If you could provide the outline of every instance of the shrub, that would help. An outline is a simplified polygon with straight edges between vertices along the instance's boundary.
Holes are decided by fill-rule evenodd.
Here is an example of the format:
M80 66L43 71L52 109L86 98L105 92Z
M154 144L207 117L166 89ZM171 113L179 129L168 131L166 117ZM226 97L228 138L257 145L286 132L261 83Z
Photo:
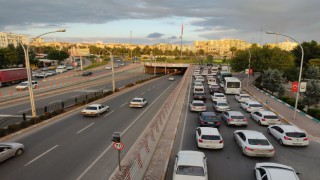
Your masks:
M115 92L119 92L120 91L119 88L115 88Z
M20 124L21 123L17 124L12 124L8 126L8 131L9 133L13 133L21 129Z
M6 135L7 131L7 129L5 128L0 128L0 137L2 137Z
M125 86L126 88L134 86L134 84L132 83L127 84Z
M310 108L307 110L307 114L308 114L313 117L316 117L318 113L319 116L320 114L320 109L316 108Z
M289 101L287 100L290 99L290 97L284 96L280 97L279 99L285 102Z
M31 125L30 121L24 120L26 121L22 121L21 124L22 129L23 128L26 128L30 126Z

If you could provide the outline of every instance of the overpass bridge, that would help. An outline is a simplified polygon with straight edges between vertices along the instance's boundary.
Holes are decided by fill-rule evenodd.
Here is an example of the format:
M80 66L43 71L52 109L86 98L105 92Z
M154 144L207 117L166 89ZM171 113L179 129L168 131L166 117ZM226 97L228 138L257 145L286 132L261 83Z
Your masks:
M164 62L158 63L151 62L142 63L144 64L144 72L147 74L165 74L177 72L185 72L186 70L190 65L191 64L175 63L162 63Z

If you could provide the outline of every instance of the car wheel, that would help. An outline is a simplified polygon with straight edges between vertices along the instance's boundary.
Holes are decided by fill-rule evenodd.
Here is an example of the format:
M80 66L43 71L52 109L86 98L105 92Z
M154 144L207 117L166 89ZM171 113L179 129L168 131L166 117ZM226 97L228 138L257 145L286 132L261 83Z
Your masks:
M279 143L282 145L284 145L282 140L280 139L279 138Z
M271 129L267 128L267 133L270 134L271 134L270 130Z
M108 107L106 111L109 112L109 108Z
M262 126L260 119L258 122L259 126Z
M19 156L23 154L23 149L18 149L15 154L15 156Z

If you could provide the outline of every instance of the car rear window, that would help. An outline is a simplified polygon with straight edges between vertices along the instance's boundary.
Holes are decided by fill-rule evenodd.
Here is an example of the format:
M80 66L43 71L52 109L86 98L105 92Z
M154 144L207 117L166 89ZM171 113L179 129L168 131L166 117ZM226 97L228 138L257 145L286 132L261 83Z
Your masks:
M27 83L20 83L19 86L27 86L29 84Z
M141 100L133 99L132 102L141 102Z
M264 139L248 139L249 144L252 145L270 145L268 141Z
M250 98L250 96L242 95L239 97L244 98Z
M265 116L264 117L264 118L269 119L278 119L278 116L271 115L267 115Z
M215 95L215 97L226 97L223 95Z
M97 107L90 107L90 106L85 109L87 110L97 110Z
M253 107L262 107L262 105L260 104L251 104L248 106Z
M228 106L228 104L224 102L220 103L217 103L218 106Z
M202 135L201 139L206 140L221 140L220 136L212 135Z
M286 136L291 137L298 138L302 138L306 137L306 134L301 132L289 132L284 134L286 134Z
M195 96L205 96L205 94L203 93L195 93Z
M195 91L203 91L203 88L195 88Z
M231 118L236 119L244 119L244 116L231 116Z
M178 165L177 172L175 173L182 175L200 176L204 176L204 169L202 167L196 166L192 166L180 165L179 167Z
M204 104L202 103L193 103L193 106L204 106Z
M217 119L217 117L215 116L203 116L203 120L206 121L213 121Z

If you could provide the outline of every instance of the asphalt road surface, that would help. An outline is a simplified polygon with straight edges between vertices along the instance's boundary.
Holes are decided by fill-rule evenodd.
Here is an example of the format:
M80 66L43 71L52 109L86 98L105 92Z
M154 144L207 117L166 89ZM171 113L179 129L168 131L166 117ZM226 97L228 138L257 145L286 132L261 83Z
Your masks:
M195 137L195 130L198 125L198 113L190 112L189 109L188 101L192 100L192 89L188 95L189 100L185 102L184 116L179 125L178 134L177 134L170 160L166 177L167 180L172 179L174 157L179 150L192 150L201 151L205 153L207 157L209 180L255 180L254 171L255 163L262 162L274 162L292 166L296 171L300 173L299 178L303 180L312 180L319 179L320 175L319 166L320 168L320 143L315 141L311 141L309 146L305 147L293 147L281 146L272 136L267 133L267 127L262 127L250 118L249 114L242 110L239 103L235 101L233 95L227 95L227 97L231 110L239 110L246 116L249 122L248 127L227 127L225 122L221 123L220 132L224 141L224 146L223 150L210 150L197 148ZM238 129L245 129L256 130L262 132L276 149L276 153L274 157L270 158L256 158L248 157L242 154L239 147L233 137L233 132ZM212 106L212 101L207 90L207 110L213 111ZM193 87L190 84L188 88Z

